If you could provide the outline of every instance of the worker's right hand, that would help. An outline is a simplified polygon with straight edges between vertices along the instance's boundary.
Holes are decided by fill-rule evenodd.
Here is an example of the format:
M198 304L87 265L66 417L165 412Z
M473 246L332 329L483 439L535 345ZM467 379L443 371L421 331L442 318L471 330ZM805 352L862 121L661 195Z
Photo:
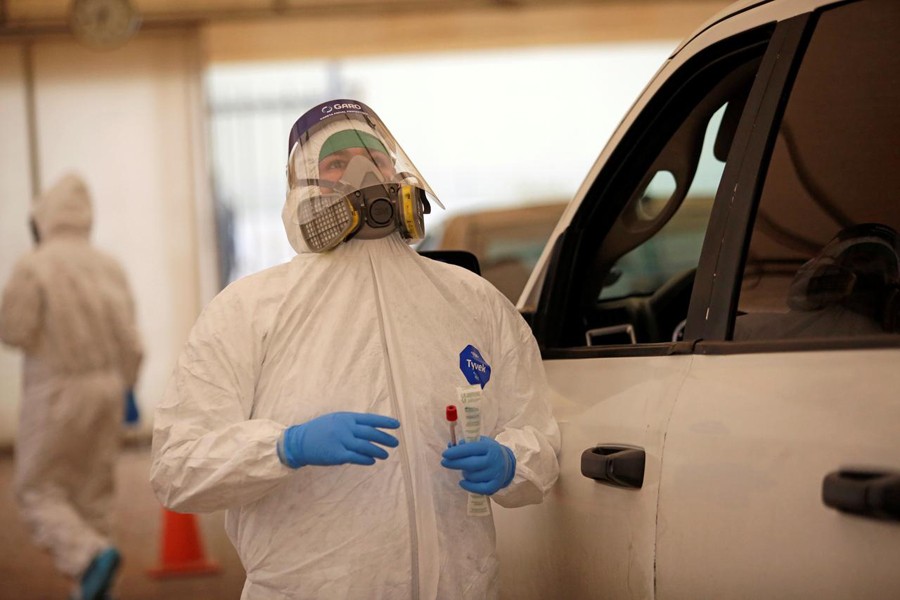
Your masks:
M400 425L399 421L390 417L367 413L337 412L323 415L305 423L287 428L279 440L277 448L279 458L285 465L294 468L310 465L333 465L348 464L371 465L375 463L375 459L384 459L388 457L387 451L375 444L394 448L400 443L396 438L380 429L397 429Z

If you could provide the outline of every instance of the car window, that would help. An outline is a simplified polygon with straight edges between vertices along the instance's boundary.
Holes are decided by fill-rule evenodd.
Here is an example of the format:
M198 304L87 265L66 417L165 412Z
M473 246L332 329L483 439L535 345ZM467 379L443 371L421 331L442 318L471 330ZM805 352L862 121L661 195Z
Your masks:
M721 127L722 116L726 109L727 103L714 113L707 126L696 174L679 209L655 235L617 260L611 269L610 283L601 289L599 300L615 299L652 294L671 278L697 266L715 194L724 169L724 160L715 157L713 146ZM668 171L659 171L653 175L638 204L638 209L646 219L652 219L665 205L676 191L675 177Z
M598 175L565 235L574 255L568 258L562 249L555 268L559 271L547 280L553 286L547 308L539 307L534 327L540 343L546 348L615 347L667 343L677 340L686 320L696 270L713 203L736 131L771 32L768 28L753 31L723 47L714 47L683 66L684 75L674 74L653 99L663 104L648 104Z
M900 264L897 232L900 228L900 149L900 4L892 0L850 3L823 12L818 19L794 81L773 145L754 221L733 324L733 339L742 341L896 334L900 328Z

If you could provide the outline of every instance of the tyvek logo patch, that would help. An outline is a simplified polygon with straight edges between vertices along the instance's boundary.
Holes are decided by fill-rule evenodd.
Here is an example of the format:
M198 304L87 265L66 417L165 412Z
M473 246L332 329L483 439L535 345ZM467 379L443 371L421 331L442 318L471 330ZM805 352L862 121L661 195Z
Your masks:
M479 384L483 389L490 379L491 371L491 367L483 358L479 350L472 345L467 345L460 354L460 361L459 365L461 371L471 385Z

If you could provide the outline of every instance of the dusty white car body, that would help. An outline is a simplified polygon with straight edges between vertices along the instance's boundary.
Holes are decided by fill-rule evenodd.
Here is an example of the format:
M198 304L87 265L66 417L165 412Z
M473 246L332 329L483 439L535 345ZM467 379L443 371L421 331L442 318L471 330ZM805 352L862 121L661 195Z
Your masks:
M742 278L748 247L766 168L774 174L784 144L765 132L778 128L796 74L807 58L814 60L817 28L851 26L860 12L884 16L889 39L898 29L899 11L887 0L846 4L827 0L745 1L733 5L680 45L643 92L608 143L557 226L518 303L531 322L542 349L563 441L560 480L544 504L510 511L494 507L502 565L502 597L511 599L586 598L900 598L900 341L897 335L849 335L736 341L737 321L763 303ZM746 102L714 198L703 199L711 212L695 271L689 279L673 278L681 303L691 302L677 327L640 339L638 322L618 321L614 310L640 316L646 309L600 294L597 305L577 315L575 296L594 298L608 283L586 290L580 279L593 272L607 277L613 260L603 261L606 240L592 244L585 232L598 223L596 238L612 238L632 221L617 215L642 199L620 184L651 179L628 167L674 110L664 101L695 85L693 74L746 52L732 70L713 71L700 104L737 70L752 66L741 101ZM893 186L900 168L896 119L854 142L888 149L886 181ZM883 76L895 96L900 83L896 60ZM672 302L665 284L640 302ZM758 263L772 264L794 255L782 248ZM581 261L585 248L597 248L597 258ZM870 219L876 212L850 215L856 221ZM897 227L891 208L882 219ZM810 215L797 220L800 225L820 219ZM847 205L861 206L868 200L860 196ZM643 163L655 165L653 150Z

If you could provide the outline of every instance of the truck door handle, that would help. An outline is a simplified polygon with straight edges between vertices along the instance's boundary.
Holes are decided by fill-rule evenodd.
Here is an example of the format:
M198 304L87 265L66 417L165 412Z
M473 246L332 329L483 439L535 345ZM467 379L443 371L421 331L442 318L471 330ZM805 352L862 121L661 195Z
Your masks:
M845 468L828 474L823 480L822 495L824 504L840 511L865 517L886 520L900 521L900 472Z
M642 488L645 465L645 451L641 448L618 445L600 445L583 451L581 458L581 471L584 476L593 479L602 483L619 487L638 489Z

